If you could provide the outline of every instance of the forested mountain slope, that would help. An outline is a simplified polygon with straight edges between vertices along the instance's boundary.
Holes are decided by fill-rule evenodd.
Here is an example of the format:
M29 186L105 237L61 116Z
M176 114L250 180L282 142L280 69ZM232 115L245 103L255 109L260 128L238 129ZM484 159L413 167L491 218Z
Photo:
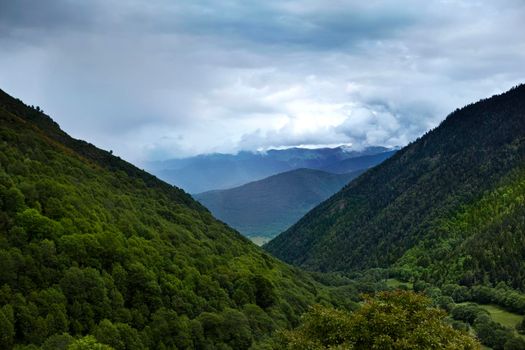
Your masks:
M435 282L460 282L468 285L481 283L488 284L503 281L516 288L525 289L525 86L521 85L505 93L469 105L450 114L441 125L406 147L380 165L366 172L324 203L314 209L287 231L268 243L266 250L286 261L310 269L324 271L361 269L392 266Z
M330 298L323 289L307 275L280 262L216 219L203 207L184 192L161 181L115 156L88 143L70 138L45 114L12 98L0 90L0 349L10 349L16 344L34 344L47 349L64 349L73 337L94 335L97 340L118 349L179 349L194 348L247 349L253 344L262 342L274 329L296 324L300 314L313 302ZM93 342L93 338L86 338L85 343Z
M232 189L211 191L195 195L193 196L210 210L215 216L248 237L266 238L270 239L289 227L314 207L338 191L350 181L363 171L358 171L345 174L334 174L312 169L298 169L269 177L265 179L249 183Z
M396 150L386 150L380 153L355 157L346 159L329 164L324 166L319 169L332 173L341 174L361 170L365 170L379 164L385 160L389 158L396 153Z

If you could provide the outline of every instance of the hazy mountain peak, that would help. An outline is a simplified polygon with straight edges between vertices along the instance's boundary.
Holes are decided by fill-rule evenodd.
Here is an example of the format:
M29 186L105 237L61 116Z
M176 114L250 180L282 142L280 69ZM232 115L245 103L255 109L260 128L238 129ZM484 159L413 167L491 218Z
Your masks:
M172 159L159 162L152 162L146 165L147 169L166 181L191 193L198 193L211 190L232 188L253 181L260 180L266 177L298 168L306 168L323 170L331 172L344 173L366 168L378 163L375 159L386 159L390 150L384 147L371 147L358 151L340 147L330 148L304 148L296 147L281 149L271 149L261 152L242 151L236 154L225 154L217 153L179 159ZM356 157L356 161L349 161L344 165L339 163ZM368 160L357 160L358 157L369 157L373 157Z

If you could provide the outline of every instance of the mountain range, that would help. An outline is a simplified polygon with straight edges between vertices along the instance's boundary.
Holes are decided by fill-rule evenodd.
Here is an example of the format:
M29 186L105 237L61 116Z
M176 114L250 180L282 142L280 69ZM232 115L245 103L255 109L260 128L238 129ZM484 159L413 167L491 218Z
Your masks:
M84 141L74 140L38 108L32 108L0 90L0 349L326 349L327 347L479 349L473 334L485 345L494 349L524 349L525 342L519 333L525 333L525 85L452 112L441 125L397 152L379 165L366 170L335 194L310 211L294 225L264 246L267 252L219 220L185 192ZM261 198L270 187L290 194L289 201L301 201L294 193L308 187L316 197L327 190L319 184L336 184L341 177L315 170L299 169L246 185L251 191L239 193L240 198L253 206L252 198L241 193L258 193ZM347 161L363 164L360 159L385 152L338 159L340 169L348 169ZM311 273L281 262L267 253L269 252L289 263L313 271Z
M390 158L362 175L328 200L312 210L289 229L264 246L269 252L289 263L315 271L357 271L372 268L392 268L398 276L409 276L439 285L458 283L466 286L479 285L495 286L499 282L525 292L525 84L505 92L454 111L436 128L402 149Z
M376 164L393 154L395 150L382 147L370 147L357 151L346 145L334 148L319 148L315 149L301 148L273 149L263 152L255 152L243 151L236 154L219 154L219 153L200 155L193 157L145 163L146 169L166 181L181 188L190 193L200 193L212 190L218 190L236 187L274 175L292 170L303 168L314 169L335 173L345 173L367 168Z
M343 174L333 174L322 171L302 168L271 176L265 179L253 182L231 189L210 191L195 195L193 197L205 206L218 218L259 244L267 241L286 229L298 220L311 209L338 191L349 182L365 170L360 170Z

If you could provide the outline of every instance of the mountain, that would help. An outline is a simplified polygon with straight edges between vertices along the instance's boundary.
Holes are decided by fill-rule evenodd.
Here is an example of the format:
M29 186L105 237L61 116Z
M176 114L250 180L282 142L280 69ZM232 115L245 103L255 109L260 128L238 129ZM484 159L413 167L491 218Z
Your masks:
M404 148L378 166L369 170L332 197L308 213L292 227L266 245L268 251L283 260L308 269L322 271L353 271L376 267L394 267L398 273L413 276L438 284L451 283L495 285L500 282L525 291L525 84L452 112L438 127Z
M275 329L295 326L301 314L314 302L335 300L330 291L299 270L282 263L212 216L210 212L183 191L86 142L71 138L50 118L37 109L30 107L0 91L0 349L12 349L15 344L23 348L64 349L75 339L84 345L70 348L106 349L108 347L86 345L100 342L118 349L246 349L265 340Z
M194 197L211 211L214 216L236 229L244 235L255 240L268 240L289 227L315 206L338 191L351 180L363 172L359 171L345 174L333 174L318 170L306 169L297 169L243 185L232 189L211 191L195 195Z
M358 156L342 160L332 163L325 165L321 169L328 172L339 174L341 174L363 170L370 168L379 164L390 157L396 153L396 150L388 150L375 154Z
M332 172L344 173L367 168L378 163L378 158L391 155L392 150L382 147L370 147L360 151L356 151L346 146L332 148L321 148L317 149L293 148L278 150L269 150L265 152L251 152L243 151L236 154L209 154L186 158L147 163L145 167L150 171L166 181L191 193L199 193L211 190L216 190L232 188L254 181L260 180L279 173L301 168L317 169ZM360 158L354 162L350 162L345 166L338 166L339 162L352 159L358 157ZM329 170L333 167L339 169L336 171Z

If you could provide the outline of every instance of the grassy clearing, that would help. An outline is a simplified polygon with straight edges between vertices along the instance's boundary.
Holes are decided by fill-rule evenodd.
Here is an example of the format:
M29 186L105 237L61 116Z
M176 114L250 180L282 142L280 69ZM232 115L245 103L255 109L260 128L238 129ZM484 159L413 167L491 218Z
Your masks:
M512 329L515 329L516 325L522 320L524 316L509 312L509 311L505 310L498 306L494 305L478 305L489 312L492 319L497 322L503 325Z
M412 283L408 282L403 282L393 278L390 278L385 281L387 286L390 288L406 288L410 290L414 287L413 286Z
M466 303L461 303L456 305L461 305L470 303L475 304L489 312L490 315L493 321L500 323L500 324L509 328L513 330L516 335L519 335L515 328L518 323L522 321L525 316L513 313L506 310L496 305L490 304L479 304L471 302ZM491 348L486 348L487 349Z

